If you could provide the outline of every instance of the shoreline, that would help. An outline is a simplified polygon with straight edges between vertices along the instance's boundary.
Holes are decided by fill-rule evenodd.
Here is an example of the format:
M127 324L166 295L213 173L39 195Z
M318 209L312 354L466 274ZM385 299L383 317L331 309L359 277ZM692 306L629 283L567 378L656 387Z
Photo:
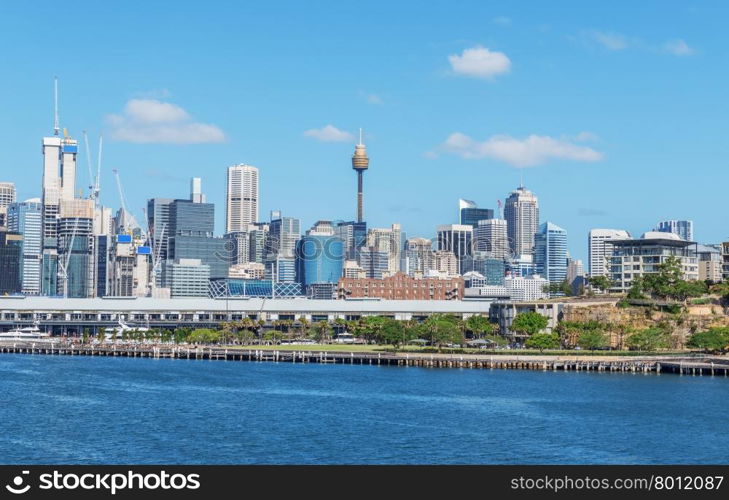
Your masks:
M548 371L578 371L616 373L646 373L729 377L729 359L709 356L702 357L656 356L543 355L535 354L524 355L506 354L501 355L373 352L259 349L207 347L141 345L125 346L46 344L18 342L12 344L0 345L0 354L18 354L60 356L98 356L156 358L198 360L274 362L398 366L410 366L431 368L488 369L506 369Z

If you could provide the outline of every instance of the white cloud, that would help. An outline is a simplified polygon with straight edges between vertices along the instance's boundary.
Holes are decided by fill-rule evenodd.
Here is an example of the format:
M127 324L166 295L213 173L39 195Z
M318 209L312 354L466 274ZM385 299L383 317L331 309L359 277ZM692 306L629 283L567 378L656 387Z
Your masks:
M499 16L492 19L492 22L499 25L506 26L510 26L512 22L510 18L505 16Z
M137 143L172 143L183 144L206 143L217 143L225 141L225 135L221 129L216 126L204 123L194 122L188 112L178 105L153 99L130 99L121 114L111 114L106 117L107 123L112 127L111 137L116 140Z
M450 55L448 58L453 72L457 74L487 79L491 79L497 75L510 72L511 62L507 56L502 52L492 51L487 48L480 46L476 46L464 50L461 55Z
M379 95L375 94L368 94L367 97L367 101L371 104L379 104L377 105L383 104L383 100L382 99Z
M591 132L585 131L583 131L574 136L574 140L578 142L594 142L598 140L599 139L597 135Z
M667 42L663 45L663 49L667 52L674 55L679 56L685 56L694 54L695 50L689 46L684 40L680 39L672 40Z
M466 135L459 132L455 132L449 136L441 147L442 150L455 154L465 159L480 159L489 158L505 162L520 168L541 165L553 159L557 159L584 162L594 162L603 160L604 154L585 146L578 145L564 139L557 139L547 136L531 135L524 139L515 138L508 135L495 135L482 142L477 141Z
M614 32L607 32L595 30L590 30L584 33L590 38L609 50L613 50L614 51L627 49L631 43L628 37L622 34Z
M355 138L353 134L339 129L330 124L329 124L319 129L309 129L304 132L304 136L313 138L323 142L353 142Z

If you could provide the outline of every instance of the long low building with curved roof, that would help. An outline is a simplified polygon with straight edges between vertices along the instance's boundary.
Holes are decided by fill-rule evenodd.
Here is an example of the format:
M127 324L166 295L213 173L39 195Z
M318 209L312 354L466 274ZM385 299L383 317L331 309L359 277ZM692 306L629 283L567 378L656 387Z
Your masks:
M367 299L337 300L315 300L303 298L278 299L250 298L209 299L208 298L69 298L6 296L0 298L0 329L5 330L18 326L37 323L41 329L58 333L77 333L85 329L94 332L97 328L113 327L122 322L129 324L154 328L172 328L180 326L203 327L215 326L222 322L239 320L246 317L258 320L270 321L286 319L295 321L304 318L310 321L344 319L348 320L370 315L382 315L401 320L422 319L436 313L453 314L463 318L475 315L489 315L491 300L389 300Z

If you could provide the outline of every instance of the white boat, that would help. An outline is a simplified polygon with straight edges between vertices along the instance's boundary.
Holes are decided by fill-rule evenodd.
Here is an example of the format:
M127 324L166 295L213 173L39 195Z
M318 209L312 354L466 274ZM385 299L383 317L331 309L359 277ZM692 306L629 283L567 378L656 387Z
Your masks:
M13 329L7 332L0 333L0 342L18 342L41 343L45 343L54 342L51 338L50 334L42 332L38 327L36 323L32 326Z

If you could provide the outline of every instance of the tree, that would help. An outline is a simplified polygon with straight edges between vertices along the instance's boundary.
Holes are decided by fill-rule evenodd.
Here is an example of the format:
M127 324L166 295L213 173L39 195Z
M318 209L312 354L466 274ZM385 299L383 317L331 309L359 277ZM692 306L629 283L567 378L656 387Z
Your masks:
M331 338L332 328L328 321L322 320L314 323L312 329L314 333L314 338L319 342L323 342L327 341Z
M587 282L591 287L603 292L604 292L612 288L614 283L607 276L601 275L595 275L587 278Z
M430 341L432 345L436 345L439 351L444 343L459 343L463 342L463 337L462 332L459 328L457 323L451 315L439 314L433 314L427 318L422 327L422 330L426 338Z
M195 329L190 333L188 337L188 341L193 343L208 344L216 343L220 342L221 337L220 332L215 330L209 329Z
M387 318L380 316L367 316L362 320L361 327L361 333L368 342L376 342L380 336L380 332L384 325Z
M653 327L638 331L629 336L625 343L631 350L654 351L663 348L667 348L670 340L668 332L662 328Z
M489 321L489 319L484 316L480 315L473 315L468 318L465 323L466 328L474 337L479 338L485 334L493 332L493 326L494 324Z
M650 293L654 297L684 301L688 298L700 296L707 292L707 287L705 283L700 281L688 281L683 279L683 273L682 264L679 258L675 256L668 256L665 261L658 265L658 272L646 274L642 277L642 283L643 291Z
M525 347L539 349L540 353L547 349L554 349L560 347L559 336L555 333L550 334L546 333L535 333L526 340Z
M609 346L609 339L605 332L598 330L585 330L579 336L577 344L583 349L592 350L604 348Z
M412 329L401 322L394 319L386 318L379 333L378 342L393 345L394 349L398 349L403 344L411 340Z
M538 313L529 311L529 312L521 313L517 314L509 328L512 331L525 335L535 335L548 326L548 319L544 316Z
M703 350L706 352L712 352L714 353L726 351L729 346L729 327L715 327L703 332L694 333L690 338L687 344L690 347L698 348Z
M729 281L725 281L714 285L711 288L711 292L720 296L721 302L725 305L729 304Z

